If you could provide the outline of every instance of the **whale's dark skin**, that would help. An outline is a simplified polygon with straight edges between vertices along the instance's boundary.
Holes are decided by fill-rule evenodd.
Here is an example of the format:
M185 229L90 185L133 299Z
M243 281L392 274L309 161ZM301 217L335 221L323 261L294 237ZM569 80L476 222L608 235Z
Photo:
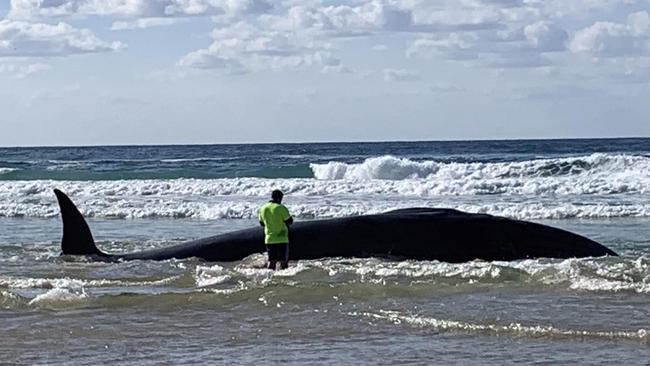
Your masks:
M290 260L330 257L387 257L405 259L438 260L448 262L463 262L479 259L489 261L501 260L506 261L542 257L559 258L613 256L617 254L599 243L579 235L544 225L483 214L472 214L450 209L422 208L393 210L382 214L356 216L294 223L290 229ZM112 255L101 252L96 246L87 223L72 201L62 191L54 190L60 206L63 223L62 252L67 255L84 255L99 260L160 260L196 257L209 261L237 261L255 253L265 252L262 228L258 227L195 240L170 247L133 253Z

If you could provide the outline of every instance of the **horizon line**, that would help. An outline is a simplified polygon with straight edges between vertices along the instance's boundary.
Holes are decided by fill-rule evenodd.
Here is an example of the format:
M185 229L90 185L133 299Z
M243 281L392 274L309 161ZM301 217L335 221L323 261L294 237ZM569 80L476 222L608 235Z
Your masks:
M460 139L422 140L409 140L405 139L385 140L369 140L365 141L353 140L331 141L310 141L298 142L292 141L268 142L216 142L212 143L208 142L204 143L200 142L190 143L147 143L139 144L127 143L75 145L0 145L0 149L21 148L81 148L104 147L160 147L183 146L217 146L221 145L225 146L246 145L306 145L329 144L368 144L391 143L425 143L436 142L440 143L453 142L493 142L516 141L559 141L582 140L615 140L638 139L650 139L650 136L616 136L612 137L560 137L538 138L492 138Z

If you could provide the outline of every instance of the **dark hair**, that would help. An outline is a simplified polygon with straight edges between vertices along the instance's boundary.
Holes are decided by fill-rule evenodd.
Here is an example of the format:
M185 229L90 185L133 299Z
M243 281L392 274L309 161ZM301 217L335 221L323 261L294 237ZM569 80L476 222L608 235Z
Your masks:
M277 201L282 200L283 196L283 195L282 191L278 190L274 190L271 195L272 199Z

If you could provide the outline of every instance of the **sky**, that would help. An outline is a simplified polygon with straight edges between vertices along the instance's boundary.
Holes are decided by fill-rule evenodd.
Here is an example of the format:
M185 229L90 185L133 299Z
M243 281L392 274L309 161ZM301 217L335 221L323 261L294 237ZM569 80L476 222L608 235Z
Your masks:
M650 0L153 0L0 0L0 146L350 141L551 138L650 136Z

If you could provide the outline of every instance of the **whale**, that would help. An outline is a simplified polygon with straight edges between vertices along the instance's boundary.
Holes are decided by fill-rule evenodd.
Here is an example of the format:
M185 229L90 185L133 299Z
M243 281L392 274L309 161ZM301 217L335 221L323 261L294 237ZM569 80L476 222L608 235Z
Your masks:
M569 258L617 256L614 251L586 237L557 228L536 223L485 214L469 213L447 208L405 208L382 213L297 222L290 226L289 260L295 260L334 257L380 257L394 259L434 260L455 263L477 260L494 261L510 261L534 258ZM77 207L65 193L55 188L55 194L59 205L63 227L61 245L62 255L78 255L101 261L184 259L194 257L207 261L224 262L241 260L253 254L265 252L263 228L256 227L193 240L173 246L131 253L109 254L102 251L96 246L90 227Z

